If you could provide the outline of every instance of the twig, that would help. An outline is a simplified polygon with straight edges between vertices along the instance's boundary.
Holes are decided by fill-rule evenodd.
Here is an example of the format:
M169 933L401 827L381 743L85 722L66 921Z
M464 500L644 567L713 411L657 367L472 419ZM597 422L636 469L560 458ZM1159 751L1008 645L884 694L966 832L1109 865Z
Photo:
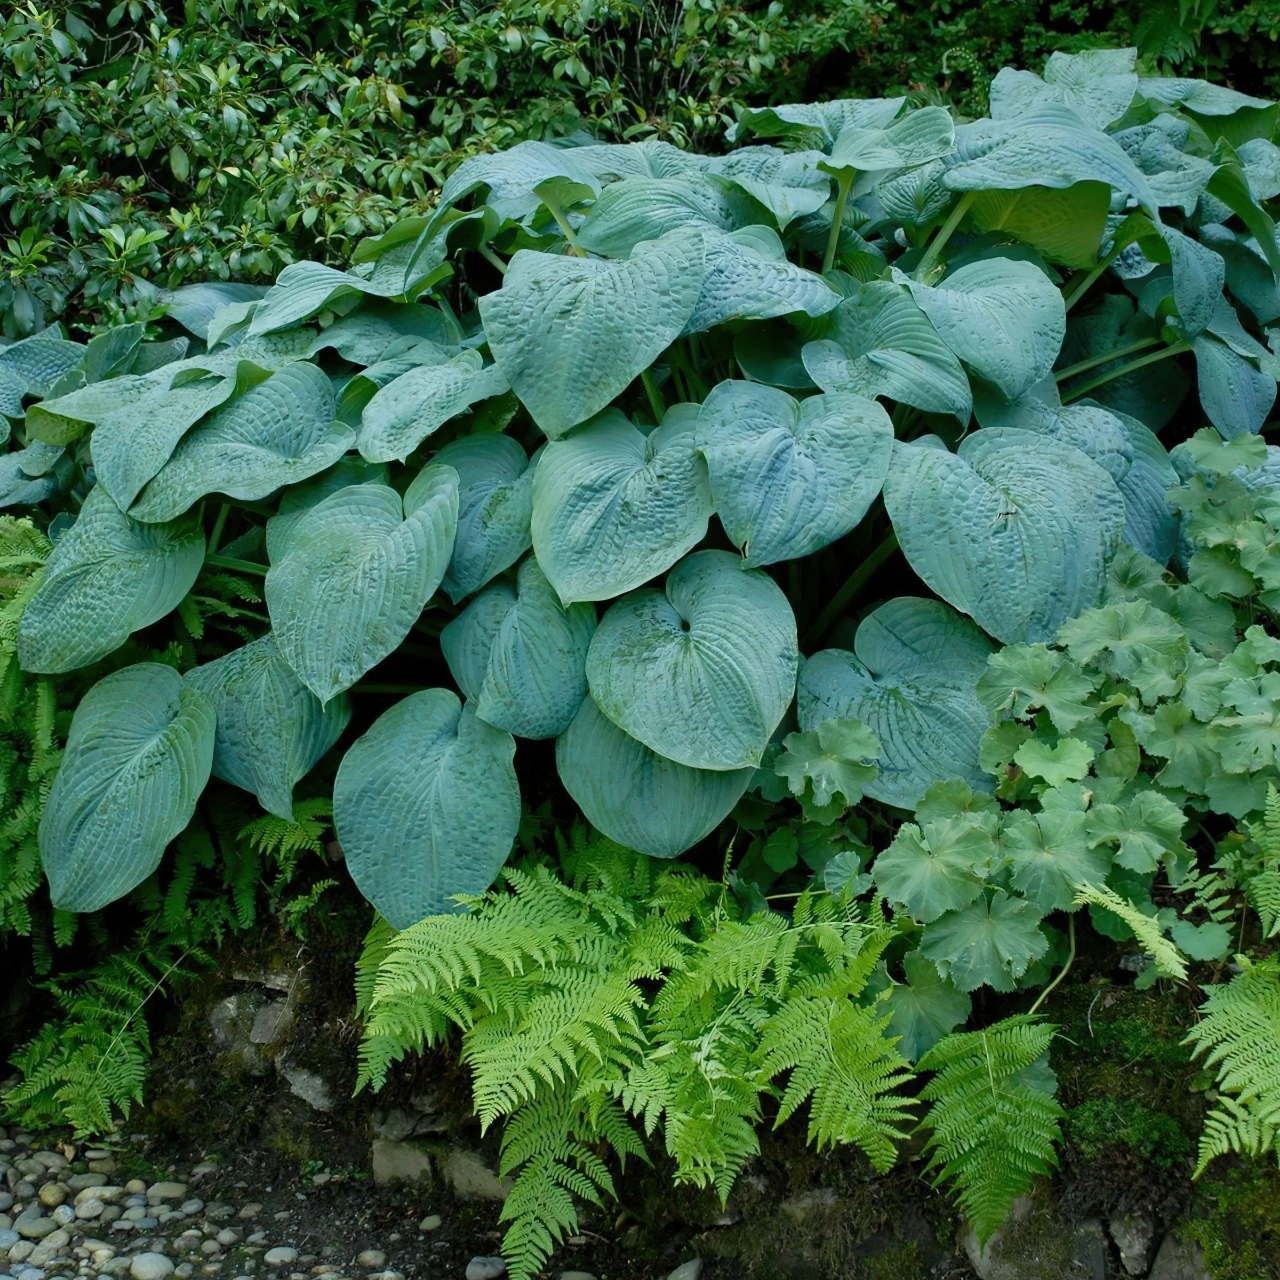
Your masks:
M1054 980L1047 985L1029 1011L1029 1016L1033 1016L1044 1002L1052 991L1057 987L1071 967L1076 955L1076 939L1074 921L1074 915L1069 915L1068 919L1069 933L1069 953L1065 963Z

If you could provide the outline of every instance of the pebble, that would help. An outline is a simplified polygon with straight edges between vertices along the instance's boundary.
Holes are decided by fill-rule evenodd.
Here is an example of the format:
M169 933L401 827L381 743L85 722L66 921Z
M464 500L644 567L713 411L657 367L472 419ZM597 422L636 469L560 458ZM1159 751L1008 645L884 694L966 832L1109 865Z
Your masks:
M6 1251L13 1246L19 1243L20 1237L18 1233L10 1229L0 1229L0 1250Z
M262 1212L263 1204L252 1202L243 1206L239 1211L238 1216L243 1219L252 1219L258 1216Z
M419 1231L426 1233L433 1232L439 1229L442 1225L443 1221L441 1216L437 1214L432 1214L422 1219L418 1225Z
M191 1177L200 1177L217 1172L219 1166L215 1163L211 1161L202 1161L195 1166L191 1172Z
M12 1207L14 1200L13 1196L7 1192L0 1192L0 1212L6 1211Z
M476 1256L468 1263L465 1274L466 1280L498 1280L506 1275L507 1268L504 1260L500 1257L488 1257Z
M66 1180L67 1187L75 1193L90 1188L105 1186L108 1182L105 1174L86 1173L73 1175Z
M38 1216L34 1217L20 1217L14 1226L20 1235L27 1239L34 1240L42 1239L57 1229L57 1224L50 1218Z
M282 1266L294 1263L299 1255L296 1249L282 1246L270 1249L264 1254L263 1261L270 1266Z
M139 1179L132 1179L125 1184L125 1191L130 1195L145 1195L147 1188L146 1183Z
M405 1280L403 1274L393 1270L380 1271L382 1272L372 1273L367 1280Z
M174 1270L174 1265L168 1257L161 1253L150 1252L136 1255L130 1262L130 1274L134 1280L165 1280Z
M75 1211L73 1207L67 1204L63 1204L54 1209L50 1217L59 1227L65 1227L75 1220Z
M576 1271L569 1271L561 1272L559 1276L559 1280L598 1280L595 1276L590 1273L574 1270Z
M694 1259L682 1264L670 1273L666 1280L700 1280L703 1264L702 1259Z
M235 1229L229 1228L224 1228L217 1233L215 1238L217 1243L223 1247L229 1247L238 1243L241 1238L241 1233Z
M68 1188L57 1182L48 1182L39 1188L38 1198L41 1204L48 1208L56 1208L65 1202L68 1197Z
M383 1251L375 1249L367 1249L356 1256L356 1264L361 1267L373 1270L378 1270L384 1268L386 1263L386 1255Z
M90 1220L98 1217L103 1213L105 1206L101 1200L95 1197L91 1197L75 1205L74 1214L77 1219Z
M183 1202L180 1207L181 1212L188 1215L193 1215L202 1211L204 1207L204 1201L198 1198L193 1198Z
M169 1181L162 1181L154 1184L146 1190L148 1204L161 1204L167 1201L182 1201L186 1199L188 1188L186 1184Z

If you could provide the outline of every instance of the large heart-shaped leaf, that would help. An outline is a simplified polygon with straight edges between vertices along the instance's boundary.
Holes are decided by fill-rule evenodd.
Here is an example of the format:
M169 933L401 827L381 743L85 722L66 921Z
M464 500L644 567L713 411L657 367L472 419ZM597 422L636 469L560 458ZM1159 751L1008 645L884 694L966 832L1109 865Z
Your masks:
M460 482L458 527L452 558L442 586L454 602L474 592L512 564L529 548L535 467L516 440L496 432L468 435L444 447L433 459L438 464L452 466L458 473Z
M687 226L728 231L743 225L740 214L747 202L739 196L736 201L724 190L699 173L679 177L655 178L636 175L608 185L589 211L576 236L578 245L606 258L625 259L636 246Z
M678 405L668 410L662 425L646 437L619 412L611 409L543 450L533 481L532 543L541 567L565 604L585 600L610 599L636 587L666 570L705 536L713 506L704 463L695 450L696 405Z
M887 413L877 402L849 393L818 395L799 402L784 391L745 381L725 381L713 389L699 412L696 431L697 449L706 460L714 506L731 541L743 551L746 565L754 567L808 555L841 537L861 520L883 484L893 446L893 427Z
M694 309L702 287L704 250L701 231L693 227L638 246L629 260L612 262L558 256L522 250L511 259L501 288L481 298L480 311L493 355L508 382L544 432L554 439L607 406L682 332Z
M255 795L264 809L290 822L293 818L293 787L338 739L351 718L350 701L342 694L325 706L304 686L284 659L271 633L187 673L184 681L207 695L216 715L216 733L212 767L214 775Z
M864 788L872 798L907 809L914 809L932 782L960 778L973 789L990 790L993 782L978 765L978 745L989 720L973 689L995 647L978 627L940 601L903 596L879 607L859 625L852 653L835 648L820 652L803 662L798 679L797 708L801 729L810 730L827 720L856 718L866 723L882 745L878 776Z
M925 163L945 155L954 148L954 126L950 112L943 107L932 106L912 111L885 127L847 126L839 132L831 151L830 168L851 168L863 171L878 171L903 168Z
M884 395L930 412L951 413L966 423L972 411L972 398L966 377L956 357L906 290L891 282L877 280L858 287L833 313L827 338L805 344L802 354L804 366L814 382L826 392L849 392L869 397Z
M995 77L990 90L991 117L997 121L1013 119L1042 102L1061 102L1075 109L1096 129L1104 129L1124 115L1138 90L1139 80L1134 70L1136 49L1089 49L1077 55L1054 51L1047 62L1043 79L1031 72L1005 67Z
M155 871L168 843L187 826L210 773L215 741L215 712L203 691L187 685L171 666L143 662L110 674L91 688L80 701L73 717L63 758L46 801L39 829L39 846L54 908L81 913L98 910L129 892Z
M497 212L500 218L523 219L535 213L541 202L534 189L547 179L561 177L599 189L599 185L589 165L584 163L577 148L561 148L542 141L528 140L497 152L477 155L468 158L454 171L443 187L437 207L437 216L466 195L482 187L488 188L486 204Z
M727 770L756 765L793 697L798 659L795 619L785 595L767 574L743 567L739 557L724 551L701 551L682 560L668 576L665 592L645 588L623 597L605 615L591 643L587 664L588 686L600 710L628 734L661 755L694 768Z
M566 731L556 741L556 761L561 781L593 826L618 843L652 857L673 858L699 842L726 818L753 779L754 769L720 770L695 769L662 757L622 731L600 711L589 695Z
M737 143L750 136L778 138L796 146L829 149L842 130L849 127L881 129L887 127L905 104L906 98L868 99L846 98L811 104L789 104L746 110L738 120L725 131L729 143Z
M1109 473L1074 447L1039 434L1010 428L987 428L968 436L954 455L939 447L897 444L882 494L899 542L912 568L938 594L1006 644L1051 640L1064 621L1099 601L1108 562L1119 544L1125 517L1124 501Z
M234 304L258 301L268 292L267 287L227 281L208 281L178 287L171 291L162 291L159 300L165 304L167 314L202 340L207 339L209 322L219 310Z
M1210 333L1200 333L1191 340L1196 362L1200 402L1208 418L1225 438L1231 439L1240 434L1259 431L1268 418L1277 396L1277 384L1275 378L1257 368L1253 362L1234 351L1229 344Z
M380 302L362 306L354 312L338 319L315 338L308 349L308 355L314 355L325 349L335 349L345 359L359 366L375 365L393 344L403 344L405 339L429 342L446 354L460 341L462 334L456 321L436 307L424 304L389 304Z
M369 464L356 455L344 455L335 465L309 481L286 489L279 499L277 511L266 523L265 542L269 560L278 561L288 538L289 532L309 509L341 489L354 485L371 483L386 486L389 480L387 467L382 464Z
M741 148L718 160L714 171L734 184L772 213L779 231L785 232L790 223L798 217L814 213L824 205L830 196L831 177L817 168L827 158L819 151L787 153L769 145Z
M1099 247L1106 229L1111 189L1101 182L1081 182L1062 190L1035 185L1012 190L979 191L971 207L971 215L979 229L986 231L1003 231L1039 251L1046 260L1077 269L1090 269L1095 265Z
M1038 267L1030 263L994 257L961 266L936 287L908 281L913 296L947 346L978 375L996 386L1011 400L1051 372L1066 334L1066 311L1061 293Z
M70 671L98 660L115 650L134 632L152 624L173 610L189 592L204 562L205 542L200 526L193 519L161 524L142 524L121 511L104 489L96 485L86 498L75 524L59 539L45 569L41 584L23 612L17 639L17 653L23 669L51 673Z
M377 390L363 409L358 444L362 456L372 462L402 461L426 438L447 421L480 400L503 393L508 389L506 380L497 366L484 367L478 353L466 350L448 363L413 367Z
M410 292L414 284L425 276L432 265L422 258L420 268L406 277L401 273L388 284L353 275L314 261L300 261L289 264L280 273L272 287L258 304L249 325L249 335L258 336L293 327L342 299L365 295L389 297Z
M356 441L352 429L333 420L335 401L329 378L311 363L294 363L258 385L183 438L169 460L143 490L129 512L138 520L165 521L180 515L207 493L220 492L243 501L258 501L284 485L298 483L333 465Z
M515 744L512 736L485 723L446 689L428 689L410 695L383 714L346 754L334 782L334 824L347 866L358 888L395 929L404 929L425 916L459 910L454 896L481 894L489 887L510 851L520 823L520 795L513 763Z
M290 531L265 581L265 595L278 645L289 665L324 704L347 688L401 644L443 577L451 554L457 524L458 478L452 468L431 466L421 472L403 497L384 485L364 484L344 488L310 508Z
M585 603L563 606L532 556L519 567L517 596L503 583L484 592L441 632L441 645L456 681L475 707L478 717L521 738L544 739L560 735L575 715L586 692L585 660L596 622L594 605Z

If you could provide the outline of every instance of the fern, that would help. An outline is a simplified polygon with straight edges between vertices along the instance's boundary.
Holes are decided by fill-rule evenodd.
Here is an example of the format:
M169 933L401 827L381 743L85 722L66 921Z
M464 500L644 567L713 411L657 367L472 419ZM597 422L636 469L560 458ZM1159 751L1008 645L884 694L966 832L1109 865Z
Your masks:
M955 1184L958 1202L984 1245L1004 1220L1015 1198L1029 1190L1034 1176L1046 1173L1058 1163L1053 1145L1061 1138L1059 1123L1065 1113L1052 1095L1057 1084L1044 1061L1056 1028L1019 1014L984 1030L948 1035L926 1053L917 1064L919 1070L937 1072L919 1096L932 1104L920 1127L930 1134L924 1150L932 1154L926 1172L936 1171L935 1186L947 1181Z
M1255 963L1238 956L1243 969L1230 983L1211 988L1202 1010L1203 1017L1185 1039L1195 1054L1205 1054L1205 1067L1216 1068L1217 1104L1206 1118L1199 1148L1196 1177L1215 1156L1233 1152L1256 1157L1274 1149L1280 1124L1280 959L1274 957Z
M1261 919L1264 938L1272 939L1280 932L1280 793L1273 784L1269 784L1266 804L1262 821L1248 824L1248 832L1258 850L1258 861L1245 880L1246 895Z
M1077 888L1076 905L1093 904L1111 911L1128 925L1145 951L1154 958L1160 976L1187 979L1186 961L1175 945L1164 936L1160 924L1110 888L1086 883Z
M509 1224L503 1247L513 1280L528 1280L577 1222L575 1199L598 1203L613 1193L612 1175L599 1153L645 1157L642 1137L661 1131L679 1183L713 1188L726 1200L745 1162L757 1153L762 1101L786 1075L782 1120L809 1104L811 1140L821 1146L855 1141L881 1169L892 1162L909 1104L896 1093L910 1073L884 1034L888 1019L864 999L864 986L894 932L856 904L827 894L802 896L790 920L770 912L743 921L727 888L682 865L651 861L578 827L567 839L557 836L559 869L533 860L504 870L501 885L454 915L430 917L396 935L380 920L370 932L357 972L358 1001L365 1025L360 1084L381 1087L391 1063L459 1029L482 1125L504 1125L502 1173L515 1179L502 1216Z

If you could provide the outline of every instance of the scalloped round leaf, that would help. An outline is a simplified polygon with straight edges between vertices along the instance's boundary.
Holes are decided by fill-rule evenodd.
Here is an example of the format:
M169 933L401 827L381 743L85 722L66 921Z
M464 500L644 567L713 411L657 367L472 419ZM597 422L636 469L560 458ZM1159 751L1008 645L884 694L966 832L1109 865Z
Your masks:
M949 980L940 977L934 964L916 949L906 953L902 960L908 983L893 985L886 1002L891 1017L887 1035L901 1037L896 1047L908 1060L914 1062L970 1016L972 1005L970 997L957 989Z
M1041 912L1025 899L1010 896L998 889L989 897L985 894L963 910L952 911L926 926L919 948L959 990L969 992L985 984L1005 993L1014 990L1018 979L1048 950L1048 940L1039 926Z
M467 701L475 702L483 686L490 655L503 620L514 606L517 598L515 590L504 582L494 584L475 597L462 612L441 630L440 645L451 674Z
M1010 859L1011 884L1021 895L1043 911L1072 910L1080 885L1105 882L1112 860L1109 850L1091 848L1087 830L1088 815L1083 812L1051 810L1036 814L1020 811L1011 815L1002 828L1002 848Z
M988 827L995 824L978 816L963 815L926 825L923 831L914 823L902 823L890 845L876 859L872 870L878 890L892 902L903 905L914 919L927 924L947 912L961 909L979 897L985 883L981 865L993 844Z
M956 455L937 448L897 443L882 495L903 552L914 570L939 596L970 616L989 633L1007 644L1051 640L1063 622L1099 602L1108 563L1120 542L1125 518L1124 500L1109 474L1075 447L1030 431L987 427L965 438Z
M556 741L556 760L560 779L591 824L615 842L652 857L673 859L705 838L728 816L749 785L755 770L707 770L691 768L662 757L623 732L601 712L589 695L566 731Z
M582 603L563 606L534 558L529 556L518 570L518 597L500 623L488 657L484 679L476 701L476 714L482 719L519 737L539 740L556 737L568 727L587 692L585 668L587 652L597 624L594 604Z
M805 556L830 544L858 524L879 492L888 468L893 445L893 425L879 403L850 393L822 394L798 401L782 390L747 381L726 381L713 388L698 414L696 436L697 449L706 461L715 509L731 541L742 550L747 567L755 567Z
M437 464L451 466L458 472L460 485L458 525L452 558L441 586L455 603L481 588L499 573L514 564L530 546L534 475L537 468L515 439L495 432L464 436L441 449L432 460Z
M338 739L351 718L350 700L341 695L325 706L300 681L281 654L271 633L185 674L185 683L206 693L216 715L216 734L212 768L215 776L256 796L264 809L288 821L293 821L293 789Z
M286 366L187 434L158 473L147 484L129 511L137 520L168 521L188 510L204 494L218 492L242 501L259 501L284 485L299 483L334 465L355 443L355 434L347 425L334 421L335 399L329 378L317 366L301 362Z
M1041 269L1029 262L994 257L962 265L936 287L907 280L913 298L927 316L943 342L978 375L998 387L1008 399L1014 399L1050 373L1066 336L1066 313L1062 295Z
M610 599L629 591L665 571L705 537L712 510L711 492L704 463L695 450L696 405L677 405L668 410L661 425L646 437L617 410L607 410L562 440L554 441L543 449L533 480L532 542L538 561L563 602Z
M37 837L54 909L75 912L95 911L124 896L155 871L169 842L187 826L210 773L214 750L216 717L209 699L201 690L188 686L172 667L142 662L110 674L87 691L74 713L62 761L47 798Z
M40 585L23 611L17 637L17 655L24 670L53 674L81 668L113 652L133 633L157 621L176 608L193 586L204 560L205 542L202 530L193 519L160 524L142 524L120 510L105 490L97 485L88 493L75 524L59 539L47 563Z
M520 794L513 763L516 743L510 735L483 722L449 690L427 689L410 695L386 711L346 753L334 782L334 825L350 873L360 891L396 929L405 929L425 916L458 911L454 896L482 894L491 884L511 850L520 823Z
M966 376L956 357L907 291L890 281L877 280L862 285L834 310L826 338L807 343L800 354L809 377L826 393L849 392L871 398L882 395L926 411L952 414L967 423L972 411L972 397Z
M861 623L855 636L853 653L838 649L823 650L802 662L797 685L797 709L800 726L806 731L831 718L862 719L881 742L880 771L864 790L874 799L913 810L933 782L959 778L975 790L990 791L993 781L979 766L977 750L990 719L973 691L995 646L974 623L940 601L902 596L879 607Z
M392 488L374 484L352 485L312 506L289 532L278 558L266 575L265 595L277 643L288 664L324 704L346 689L402 643L441 581L451 553L457 524L458 478L452 467L425 467L402 499Z
M704 246L701 230L691 227L639 245L626 261L603 261L520 250L510 260L501 288L482 297L479 309L492 353L510 385L540 427L553 440L606 407L682 332L698 301L703 279Z
M402 461L439 427L478 401L507 392L507 380L497 365L482 366L477 352L465 351L446 364L415 366L376 391L364 408L357 444L361 455L371 462Z
M798 660L795 619L785 595L767 574L745 568L737 555L722 551L702 551L683 559L668 576L665 591L644 589L632 592L613 605L599 625L588 652L587 677L591 693L601 711L627 733L661 755L694 768L726 770L758 765L765 748L793 698Z

